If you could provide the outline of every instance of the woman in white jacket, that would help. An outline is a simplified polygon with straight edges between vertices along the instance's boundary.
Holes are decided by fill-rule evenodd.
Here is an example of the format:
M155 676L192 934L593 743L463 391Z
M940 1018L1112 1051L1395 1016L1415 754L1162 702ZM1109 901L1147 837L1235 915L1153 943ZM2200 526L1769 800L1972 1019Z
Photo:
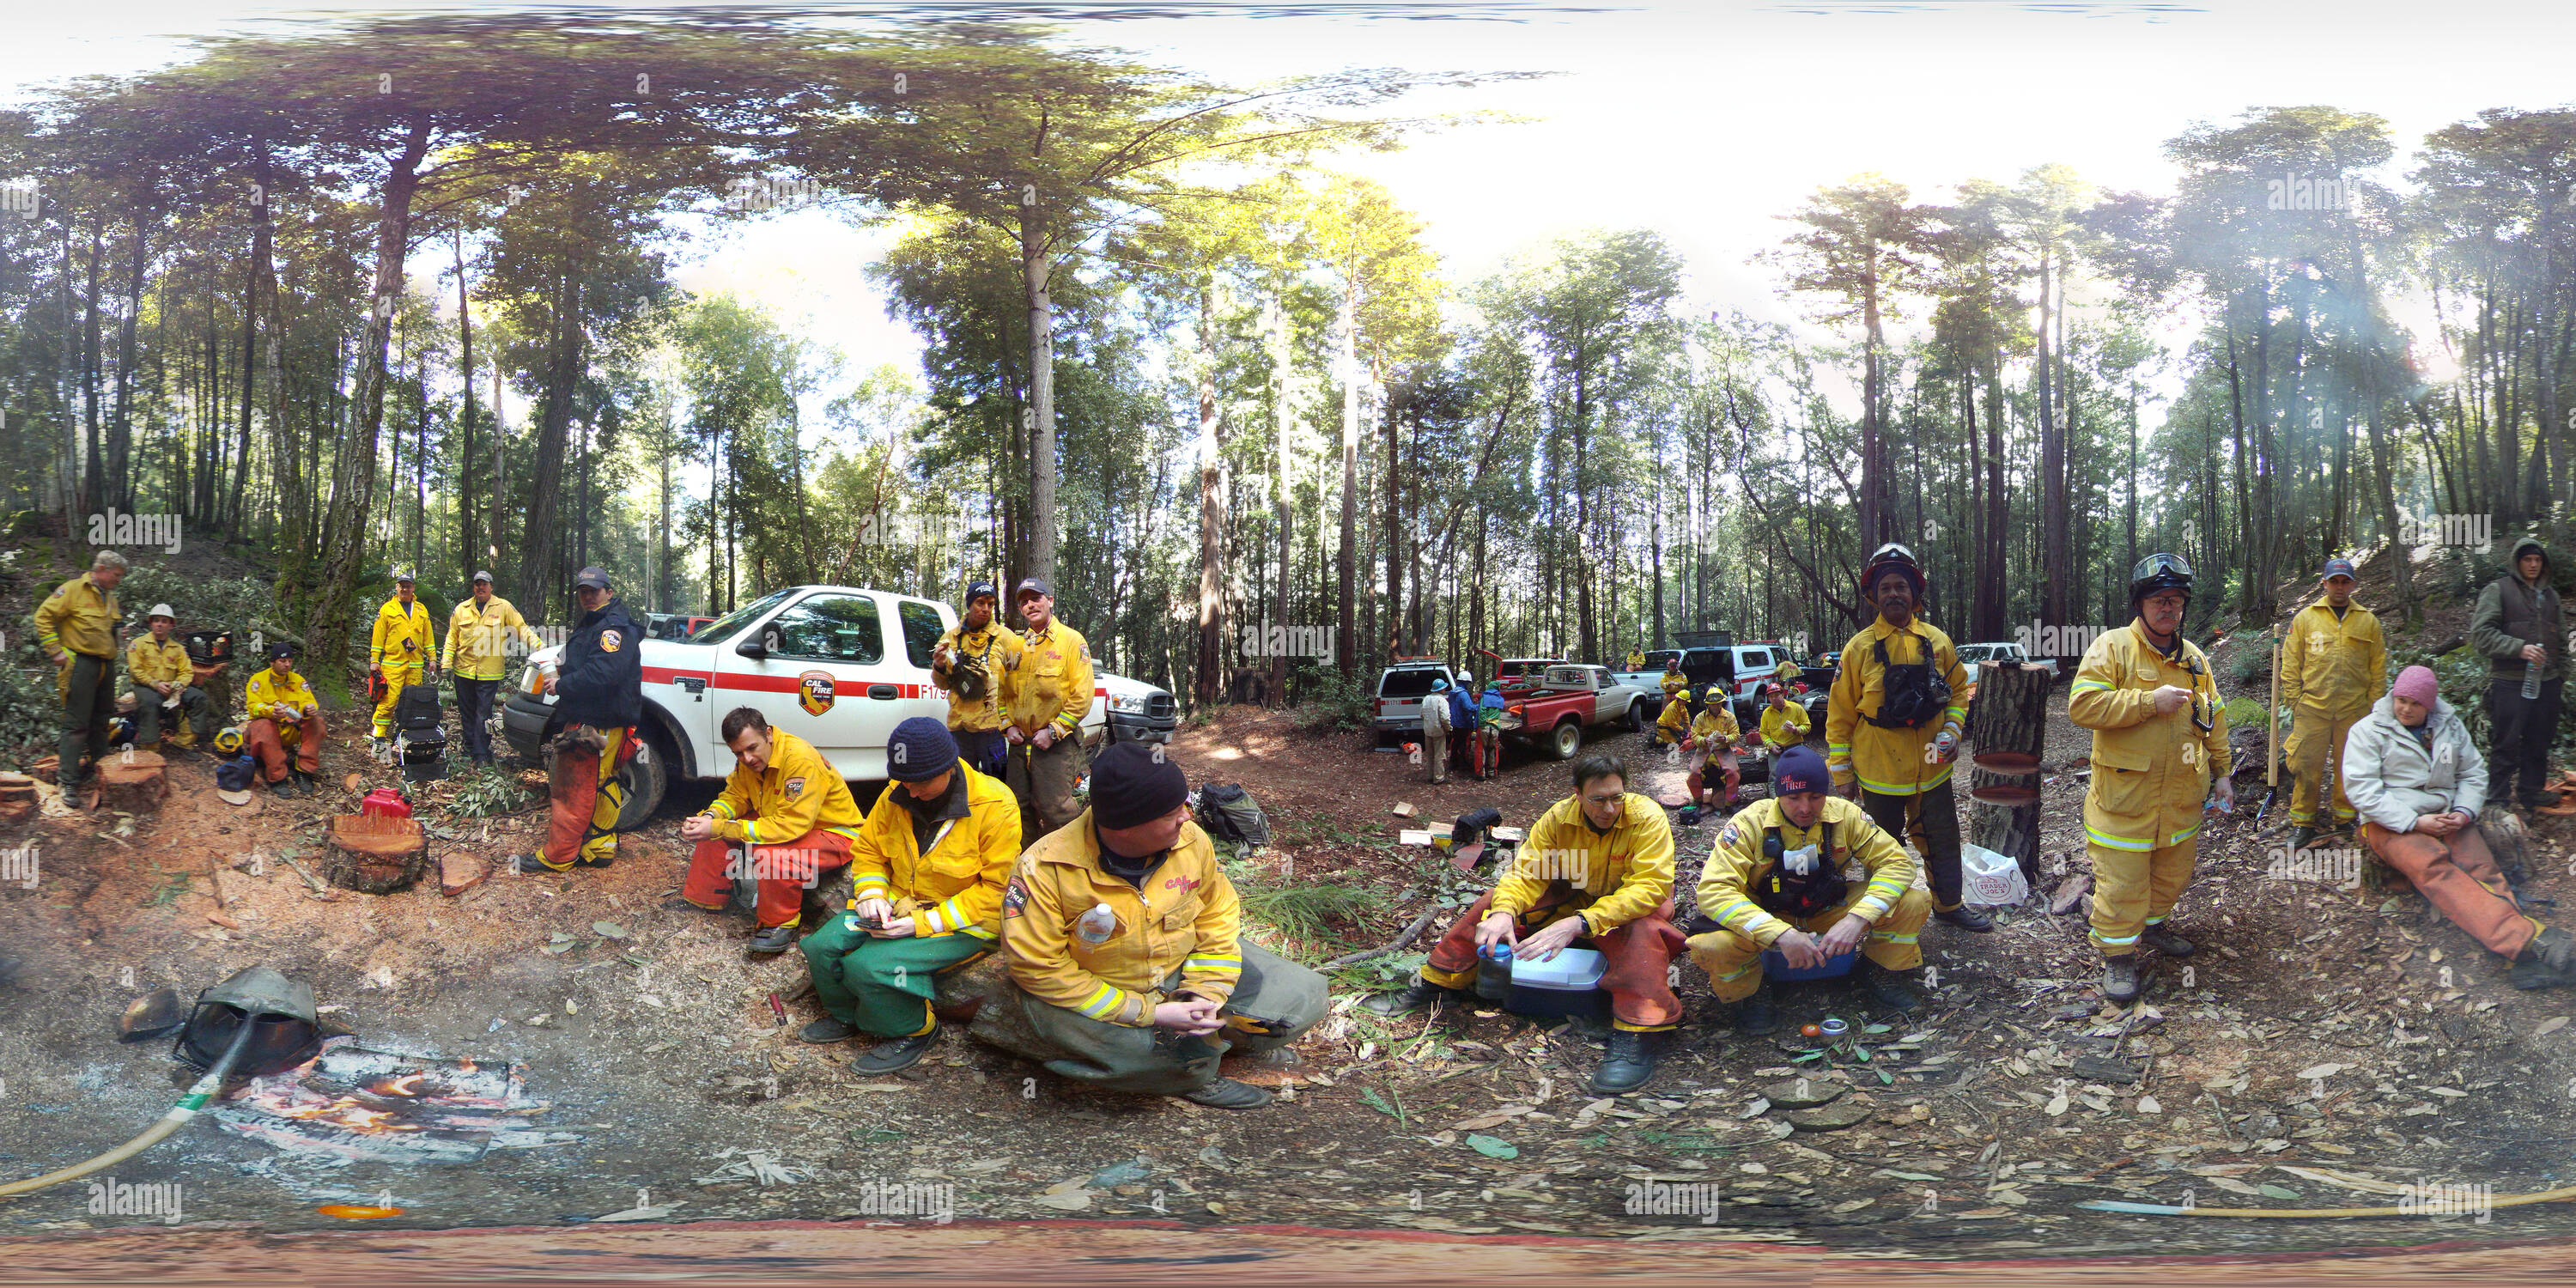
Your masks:
M2509 979L2519 989L2576 984L2576 937L2524 914L2479 829L2477 816L2484 803L2488 772L2463 723L2441 698L2433 671L2416 665L2403 670L2391 688L2348 733L2342 761L2346 792L2363 820L2363 839L2375 855L2403 874L2452 921L2489 948L2515 963Z

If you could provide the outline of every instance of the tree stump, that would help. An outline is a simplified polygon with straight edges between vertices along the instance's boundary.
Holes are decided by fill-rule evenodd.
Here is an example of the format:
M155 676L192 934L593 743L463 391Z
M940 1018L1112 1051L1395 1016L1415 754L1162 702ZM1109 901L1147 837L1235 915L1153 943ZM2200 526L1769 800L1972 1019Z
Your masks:
M31 817L39 808L40 801L34 779L25 775L12 773L0 773L0 822L19 822Z
M383 894L409 887L432 868L422 825L414 819L359 814L341 814L332 818L324 858L327 878L335 885L364 893Z
M113 750L97 764L96 769L100 791L99 808L134 813L155 812L168 795L164 758L156 752L135 749L131 754Z
M2042 887L2039 866L2039 758L2044 745L2048 696L2055 668L2045 665L1996 662L1981 665L1977 690L1970 709L1969 728L1976 749L1969 772L1971 798L1977 802L1967 840L1984 848L2014 858L2034 891Z

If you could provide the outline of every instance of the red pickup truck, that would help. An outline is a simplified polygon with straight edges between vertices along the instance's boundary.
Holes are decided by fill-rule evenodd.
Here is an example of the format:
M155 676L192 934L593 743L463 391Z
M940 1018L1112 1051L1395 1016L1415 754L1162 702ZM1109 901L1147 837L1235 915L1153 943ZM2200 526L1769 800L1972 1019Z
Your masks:
M1608 669L1594 664L1552 664L1536 674L1507 681L1500 686L1506 713L1500 726L1505 736L1531 743L1551 759L1566 760L1578 754L1585 727L1618 723L1633 731L1649 728L1658 713L1661 694L1618 681Z

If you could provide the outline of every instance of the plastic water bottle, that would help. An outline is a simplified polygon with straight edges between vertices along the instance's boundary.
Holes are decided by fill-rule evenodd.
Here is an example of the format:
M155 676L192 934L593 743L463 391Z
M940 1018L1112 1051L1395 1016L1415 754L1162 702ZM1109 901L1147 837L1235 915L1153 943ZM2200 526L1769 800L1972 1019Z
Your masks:
M1497 943L1482 952L1485 961L1474 982L1474 990L1480 998L1499 1004L1509 999L1510 979L1513 950L1510 944Z
M2537 699L2541 693L2540 664L2536 662L2526 661L2525 674L2521 687L2521 696L2525 699Z
M1107 942L1116 930L1116 919L1114 910L1104 902L1097 904L1077 921L1077 934L1083 942L1096 946Z

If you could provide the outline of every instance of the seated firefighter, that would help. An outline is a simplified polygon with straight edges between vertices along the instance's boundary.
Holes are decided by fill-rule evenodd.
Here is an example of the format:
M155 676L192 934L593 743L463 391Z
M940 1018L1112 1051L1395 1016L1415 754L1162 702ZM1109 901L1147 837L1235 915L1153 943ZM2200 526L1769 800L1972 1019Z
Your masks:
M2436 674L2421 665L2403 669L2390 689L2349 731L2343 750L2342 787L2363 820L2362 838L2371 851L2399 871L2454 923L2513 964L2508 979L2517 988L2563 987L2576 982L2576 936L2528 916L2495 860L2477 822L2488 784L2487 770L2464 724L2439 696Z
M1593 948L1605 956L1601 986L1609 992L1614 1020L1607 1053L1591 1084L1598 1094L1631 1091L1651 1078L1657 1060L1652 1035L1675 1027L1682 1011L1670 983L1670 962L1684 947L1683 935L1670 923L1675 875L1674 844L1669 822L1657 802L1626 790L1630 774L1619 758L1597 753L1579 758L1573 767L1574 792L1541 815L1495 888L1472 904L1431 951L1417 981L1405 989L1368 999L1369 1010L1389 1016L1422 1009L1439 1000L1462 1000L1493 944L1511 945L1514 959L1544 960L1568 946Z
M1060 1076L1112 1091L1177 1095L1214 1108L1245 1109L1269 1103L1270 1092L1221 1075L1220 1060L1231 1048L1256 1057L1279 1053L1324 1015L1328 999L1324 977L1240 938L1239 902L1206 834L1190 817L1186 776L1155 747L1119 742L1093 763L1090 807L1021 854L1001 904L1001 925L1010 978L980 1007L972 1031L977 1038L1033 1060Z
M805 1027L799 1037L811 1043L835 1042L865 1032L879 1043L853 1060L852 1069L863 1077L893 1073L918 1063L937 1039L936 976L990 954L999 940L1004 887L1021 849L1019 802L1003 782L968 765L950 731L939 720L914 716L895 728L889 750L890 782L849 850L853 886L849 912L830 920L801 942L825 1017Z
M1722 689L1712 686L1702 692L1707 701L1691 723L1682 744L1686 752L1693 752L1687 785L1691 815L1684 821L1696 823L1700 808L1730 808L1737 799L1741 777L1734 750L1743 736L1729 700ZM1712 795L1721 780L1724 795Z
M1776 947L1792 968L1810 968L1858 947L1866 983L1876 1001L1904 1012L1920 1006L1909 976L1923 964L1917 936L1932 910L1930 893L1913 885L1918 867L1908 851L1871 820L1863 806L1828 794L1833 782L1825 760L1814 749L1800 746L1783 753L1774 774L1773 795L1746 808L1724 827L1705 866L1696 898L1709 927L1689 937L1690 955L1710 976L1713 992L1739 1035L1759 1036L1777 1028L1777 1014L1766 995L1762 951Z
M134 745L148 749L158 742L170 747L188 748L211 743L216 713L206 693L192 684L192 666L185 646L170 636L176 619L168 603L154 605L147 616L150 633L129 645L125 662L136 700Z
M319 752L325 733L318 700L304 678L293 670L293 645L281 640L268 646L268 666L252 676L245 686L246 725L244 744L260 761L261 780L280 796L300 796L318 790ZM291 775L288 756L290 747L294 753Z
M796 943L804 890L814 887L821 872L846 865L863 819L846 782L817 750L796 734L772 729L758 710L744 706L727 713L719 728L737 761L722 792L703 812L681 821L681 836L695 843L679 904L718 913L728 905L735 876L750 874L758 889L751 953L776 953Z

